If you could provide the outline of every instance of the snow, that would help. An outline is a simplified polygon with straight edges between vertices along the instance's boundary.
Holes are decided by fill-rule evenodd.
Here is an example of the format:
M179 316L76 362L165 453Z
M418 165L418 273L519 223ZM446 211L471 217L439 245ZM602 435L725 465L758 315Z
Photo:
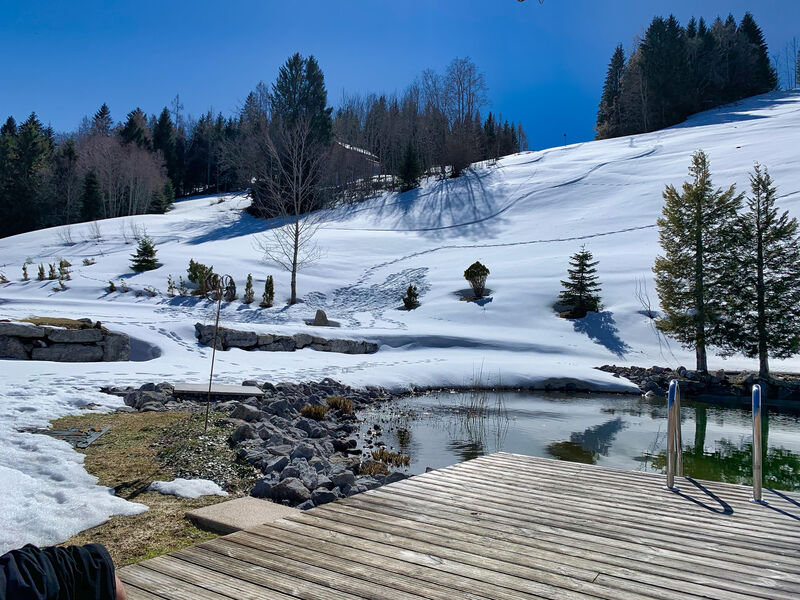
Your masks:
M185 498L190 498L195 499L204 495L209 495L228 496L228 493L223 490L217 483L206 479L190 479L177 478L169 482L163 481L154 481L148 488L149 491L156 491L166 495L173 495Z
M139 385L149 381L200 382L207 378L212 350L197 345L193 325L198 321L213 323L213 305L201 299L166 297L167 276L185 276L190 258L235 277L241 296L247 274L252 272L257 298L269 273L275 277L276 307L267 310L234 302L223 307L222 325L281 335L312 331L305 323L320 307L343 327L316 331L319 335L366 339L381 344L376 355L347 355L303 350L291 353L231 351L216 354L215 382L237 384L246 379L275 382L333 378L354 386L381 385L394 388L484 385L537 386L551 378L568 378L601 390L636 391L633 385L594 368L605 363L673 366L694 364L694 354L659 336L634 291L643 279L654 310L658 310L651 268L659 249L656 225L665 185L684 182L692 153L701 147L709 155L715 185L747 189L748 174L756 160L768 167L779 188L779 206L800 217L800 155L795 150L800 121L800 92L767 94L698 115L673 128L642 135L517 154L466 172L460 179L426 181L420 189L403 194L389 194L326 213L316 239L323 257L298 275L298 291L305 303L287 307L289 274L263 259L254 240L276 224L260 221L242 212L249 200L237 196L205 197L179 201L169 213L99 221L101 240L94 238L91 223L71 226L73 245L63 245L65 226L0 240L0 270L13 282L0 287L0 318L21 319L33 315L89 317L137 339L137 358L158 358L125 363L68 364L0 361L0 508L6 527L0 529L0 550L27 542L57 542L105 518L134 508L92 485L77 456L65 443L14 432L21 427L75 412L89 400L112 410L122 400L97 393L100 385ZM584 243L599 261L604 313L576 323L555 317L553 307L570 257ZM51 262L67 257L74 266L68 291L55 292L53 282L20 281L23 261ZM479 305L458 300L467 285L462 272L477 259L490 268L491 301ZM136 275L128 267L135 245L131 231L144 228L155 241L161 268ZM743 358L709 356L710 368L754 369L756 362ZM409 282L421 288L421 307L411 312L397 310ZM125 280L131 293L106 293L108 279ZM800 370L798 359L771 362L774 370ZM163 294L154 298L133 295L148 285ZM54 515L48 527L38 525L48 510ZM58 488L63 504L47 495ZM95 258L96 264L83 267L82 258Z

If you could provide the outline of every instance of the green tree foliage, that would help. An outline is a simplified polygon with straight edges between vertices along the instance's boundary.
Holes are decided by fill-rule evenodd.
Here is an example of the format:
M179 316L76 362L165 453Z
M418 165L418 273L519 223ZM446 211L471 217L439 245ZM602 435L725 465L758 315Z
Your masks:
M152 143L154 151L160 151L163 157L171 185L172 190L180 189L182 173L179 168L176 131L171 119L168 109L165 107L162 111L153 129L153 134Z
M672 14L667 18L655 17L626 63L620 45L615 49L607 74L597 118L597 137L601 139L656 130L679 122L694 113L775 89L777 85L777 75L771 64L763 34L750 13L746 13L738 26L731 15L724 22L718 17L710 28L703 20L691 19L684 29Z
M486 279L490 273L489 269L484 265L477 260L464 271L464 278L470 283L476 298L482 298L485 292Z
M705 152L699 151L693 155L689 171L692 180L684 182L680 193L671 185L667 186L663 194L665 201L661 217L658 221L660 243L664 254L656 258L654 269L657 292L664 315L655 322L659 330L673 337L686 347L695 348L697 370L707 371L707 346L722 341L726 280L725 265L734 242L733 227L743 196L737 195L733 186L725 190L713 188L708 160Z
M103 200L102 193L98 179L94 171L90 171L85 174L83 184L82 207L81 217L85 221L93 221L103 218Z
M235 282L231 277L225 287L223 297L226 302L233 302L237 297L237 290Z
M273 278L270 274L265 281L265 286L260 305L262 307L268 308L273 306L274 296L274 287Z
M332 138L332 108L327 106L327 94L323 73L316 59L312 56L305 58L296 52L279 70L279 74L272 88L271 102L273 114L273 118L281 120L289 129L302 117L309 119L312 141L323 146L328 146Z
M127 119L120 132L120 136L123 142L127 144L135 144L140 147L147 150L152 149L152 134L147 123L147 118L140 108L136 108L127 115Z
M91 132L93 135L104 136L109 136L113 125L113 121L111 116L110 109L104 102L93 117L91 124Z
M776 204L776 188L767 169L757 164L750 178L751 192L746 201L746 210L737 218L735 231L736 241L729 256L726 324L724 347L732 352L742 352L746 357L759 357L759 377L765 381L769 378L769 357L788 358L800 352L800 321L797 314L800 303L800 243L797 218L789 218L788 212L780 212Z
M599 293L601 286L598 279L596 267L599 261L593 261L593 254L583 246L581 250L571 256L567 280L560 281L563 287L558 300L566 306L570 307L570 317L575 318L583 318L588 311L599 312L601 305Z
M159 266L156 259L156 249L151 239L146 236L141 238L138 245L137 250L132 256L131 265L132 271L141 272L155 269Z
M251 304L254 300L254 293L252 275L248 274L246 282L245 293L244 291L243 302L245 304Z
M422 175L422 166L417 152L414 146L409 142L406 149L402 163L400 167L399 175L401 183L401 191L406 192L419 186L419 182Z
M416 286L410 283L405 294L402 299L404 306L406 310L412 310L420 306L418 290Z

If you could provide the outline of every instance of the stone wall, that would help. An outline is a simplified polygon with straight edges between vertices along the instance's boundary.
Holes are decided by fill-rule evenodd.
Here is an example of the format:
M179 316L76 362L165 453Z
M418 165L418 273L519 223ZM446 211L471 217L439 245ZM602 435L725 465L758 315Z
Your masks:
M130 360L130 340L127 334L111 332L86 319L86 328L71 329L6 322L0 322L0 358L10 359L67 362L95 362L126 361Z
M273 351L293 351L297 349L309 348L319 351L352 354L370 354L378 351L378 345L372 342L338 339L327 339L302 333L291 336L286 336L267 334L258 334L254 332L220 328L218 334L216 346L218 350L227 350L231 348L238 348L248 350ZM214 325L195 324L196 334L201 345L210 346L214 345Z

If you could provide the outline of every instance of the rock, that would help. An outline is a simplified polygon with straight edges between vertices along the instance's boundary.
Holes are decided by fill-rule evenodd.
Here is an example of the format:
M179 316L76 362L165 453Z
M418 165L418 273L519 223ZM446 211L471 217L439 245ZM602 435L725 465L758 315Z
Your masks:
M28 354L23 343L17 338L4 335L0 335L0 358L16 359L25 360L29 358Z
M294 410L289 402L284 399L283 399L270 402L264 409L268 413L282 418L286 418L290 416Z
M223 338L223 347L233 347L246 349L255 348L258 344L258 335L254 332L250 332L227 329L222 330Z
M283 480L289 478L299 478L301 472L300 468L296 465L292 465L290 464L283 469L280 475L280 479Z
M296 508L300 510L307 510L315 507L315 506L314 502L310 499L298 505Z
M268 493L268 497L277 501L287 501L293 504L299 504L310 499L311 493L299 479L295 478L288 478L281 481L269 489Z
M235 442L240 442L244 440L251 439L260 439L260 438L254 426L248 423L246 423L239 426L230 437Z
M327 475L319 474L317 480L317 488L331 489L336 486L334 486L332 481Z
M101 343L103 350L103 356L102 360L106 362L129 361L131 357L131 350L130 339L127 334L112 332L107 332L104 337Z
M312 336L304 333L298 333L293 336L294 341L297 349L301 349L310 346L313 340Z
M142 408L145 404L152 403L160 403L162 405L168 401L169 397L162 392L154 391L132 391L125 395L124 400L126 405L138 410Z
M313 468L306 466L306 468L301 470L300 477L299 477L301 481L309 490L313 490L319 487L319 477L317 473Z
M314 455L314 448L307 444L299 444L291 453L291 457L293 460L297 458L311 459Z
M136 409L130 406L121 406L123 407L118 407L115 412L126 413L132 413L137 412Z
M333 492L327 489L322 488L318 488L312 492L311 497L311 501L317 506L335 501L337 499L337 495Z
M371 490L380 487L381 483L375 479L371 477L358 478L357 483L359 488L363 487L366 490Z
M54 344L44 348L33 348L32 353L32 359L35 360L65 362L94 362L101 361L103 357L103 349L97 346L84 345L78 344Z
M254 407L247 404L240 403L231 413L232 418L238 419L250 422L259 421L262 415L261 411Z
M311 324L311 325L316 326L329 326L330 324L328 319L324 310L318 309L316 312L315 317Z
M212 325L204 325L200 323L196 323L195 326L196 334L201 345L209 346L213 345L215 334L215 327ZM217 349L222 349L222 344L221 335L218 335L217 344Z
M0 322L0 336L11 336L19 338L45 338L45 332L44 328L32 325L26 325L11 323Z
M99 329L61 329L48 327L44 329L47 339L52 342L63 343L92 343L101 341L103 337L103 332Z
M396 471L388 475L385 480L385 484L389 484L397 482L402 481L409 477L402 472Z
M250 493L251 496L258 498L270 498L270 491L278 482L272 478L264 478L259 480L253 488Z
M258 387L258 382L255 380L246 380L242 382L242 386L249 387Z
M139 410L141 412L161 412L166 410L164 405L160 402L154 402L150 401L152 402L147 402L143 404Z
M335 473L330 476L330 478L334 486L344 489L346 485L347 486L356 486L356 476L350 471L346 470L341 472Z
M295 351L295 342L293 338L285 336L274 336L273 342L269 345L259 346L258 350L267 351Z
M279 473L285 469L289 463L289 458L286 456L279 456L268 459L265 459L262 463L261 469L264 474L269 474L275 472Z
M285 456L289 456L293 449L290 444L283 444L268 447L269 452L275 455Z

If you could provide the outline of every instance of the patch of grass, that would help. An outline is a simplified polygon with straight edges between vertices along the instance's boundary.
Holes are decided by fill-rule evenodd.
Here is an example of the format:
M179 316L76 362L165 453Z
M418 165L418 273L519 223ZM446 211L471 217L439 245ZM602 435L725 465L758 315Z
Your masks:
M342 414L351 415L354 413L354 409L352 401L341 396L329 396L326 401L329 408L337 410Z
M390 472L386 465L378 461L365 461L359 467L359 474L365 476L385 475L389 475Z
M384 446L371 453L374 460L379 461L394 466L409 466L410 462L410 457L397 453L389 451Z
M300 414L304 417L315 420L320 421L325 419L327 415L328 408L326 406L318 405L307 404L300 409Z
M69 329L74 329L91 328L93 324L73 319L50 317L33 316L21 321L40 326L50 326L61 327Z
M117 567L163 554L216 537L216 535L199 529L184 517L187 511L223 501L244 494L257 479L253 468L240 460L227 441L234 427L222 422L220 413L213 414L208 433L203 435L203 414L174 411L161 412L93 414L66 417L52 422L54 429L112 426L109 431L82 452L85 456L85 466L88 472L98 478L98 484L113 488L116 495L148 506L149 510L139 515L114 517L100 526L84 531L67 541L65 545L98 542L107 546ZM189 499L145 491L153 480L170 480L177 477L213 479L230 493L230 497L211 496Z

